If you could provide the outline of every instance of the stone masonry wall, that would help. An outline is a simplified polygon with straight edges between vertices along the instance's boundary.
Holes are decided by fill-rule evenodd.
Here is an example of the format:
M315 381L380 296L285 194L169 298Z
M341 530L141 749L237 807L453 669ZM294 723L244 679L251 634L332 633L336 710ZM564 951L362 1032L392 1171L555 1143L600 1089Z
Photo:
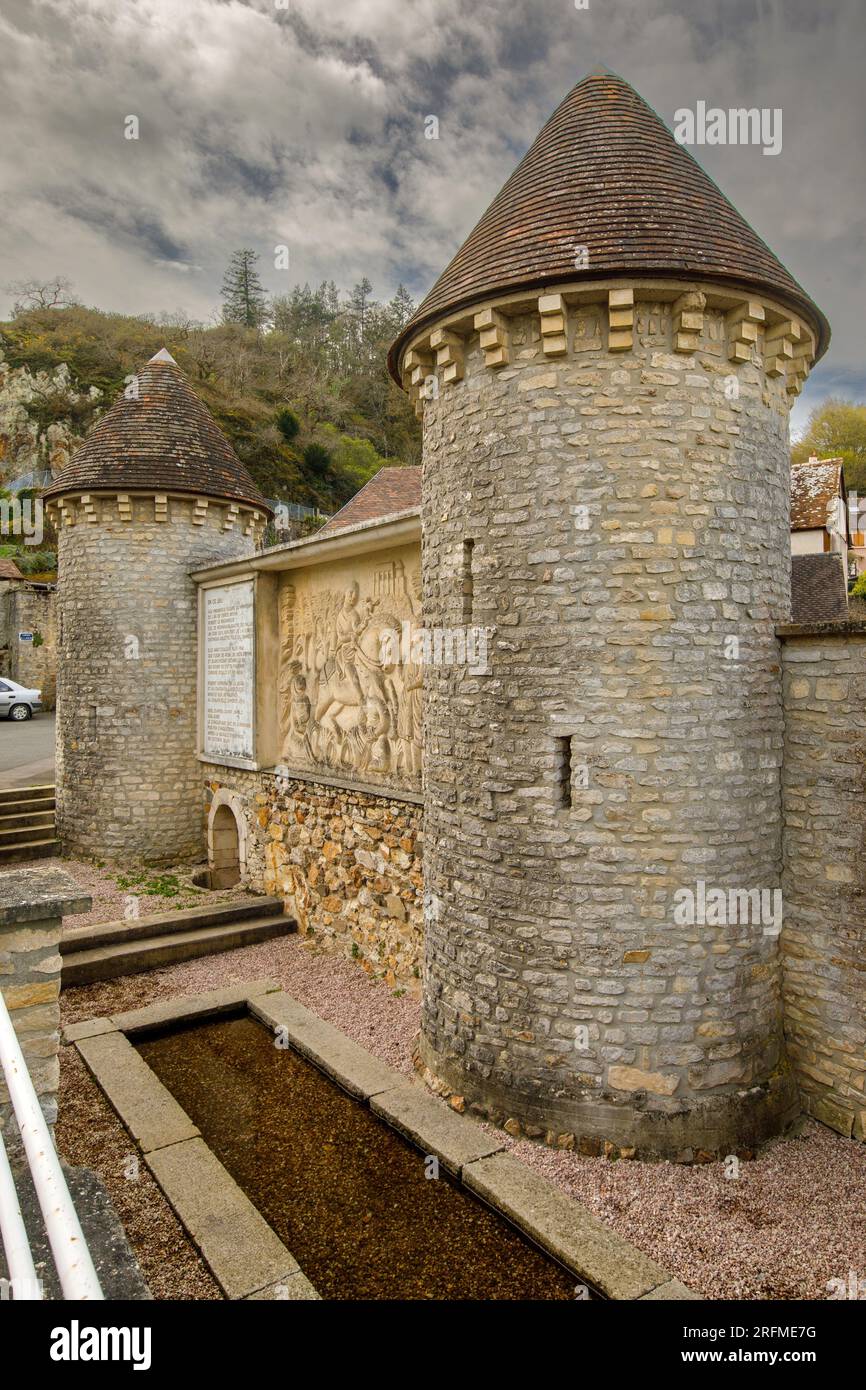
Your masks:
M3 667L9 678L24 686L41 689L43 708L53 710L56 700L56 608L57 598L55 589L37 589L25 584L11 583L0 587L5 590L0 596L0 606L4 610L2 624L7 652ZM31 631L39 641L20 642L17 634L22 631Z
M257 773L205 765L207 808L221 789L236 794L235 811L243 816L246 832L246 878L254 888L283 897L302 934L312 934L320 945L356 959L369 975L384 978L389 985L419 990L422 944L422 810L419 805L390 797L311 782L276 777L272 772Z
M758 355L737 367L728 357L724 316L708 309L696 350L674 352L670 304L636 304L634 346L609 353L604 305L571 309L566 354L545 358L537 314L509 319L510 364L498 371L485 366L476 335L465 343L465 379L441 388L424 406L423 555L425 625L485 624L490 634L487 675L438 666L425 671L426 959L421 1058L434 1076L516 1132L560 1134L562 1142L671 1155L749 1147L796 1112L794 1088L783 1056L778 939L759 924L677 926L673 913L678 889L777 890L781 865L780 777L783 731L777 622L789 614L788 441L785 382L766 377Z
M785 719L785 754L783 784L785 924L782 939L786 1041L804 1109L839 1132L866 1140L866 722L866 623L846 630L789 628L783 644Z
M90 514L74 499L62 499L76 523L59 527L59 640L57 764L57 818L65 852L127 862L163 864L204 857L200 801L201 774L196 754L197 595L189 570L253 553L254 543L236 521L227 530L228 506L211 501L202 524L194 524L195 498L170 498L161 521L153 497L132 498L129 521L121 516L117 497L92 497Z
M16 869L0 875L0 988L31 1079L49 1126L56 1120L59 1077L61 959L59 949L63 915L88 911L91 903L64 870L53 868ZM18 1149L20 1141L8 1091L0 1070L0 1122L7 1148Z
M25 1058L31 1078L49 1124L56 1120L56 1095L59 1083L60 997L61 958L59 954L61 922L58 917L13 925L0 925L0 986ZM7 1123L11 1109L8 1092L0 1071L0 1129Z

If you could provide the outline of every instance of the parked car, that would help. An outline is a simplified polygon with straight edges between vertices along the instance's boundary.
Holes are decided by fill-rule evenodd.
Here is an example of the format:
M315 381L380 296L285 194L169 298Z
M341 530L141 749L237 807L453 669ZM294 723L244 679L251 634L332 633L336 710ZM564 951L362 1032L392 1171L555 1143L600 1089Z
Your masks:
M17 721L30 719L34 712L42 710L41 690L26 688L8 679L0 679L0 716Z

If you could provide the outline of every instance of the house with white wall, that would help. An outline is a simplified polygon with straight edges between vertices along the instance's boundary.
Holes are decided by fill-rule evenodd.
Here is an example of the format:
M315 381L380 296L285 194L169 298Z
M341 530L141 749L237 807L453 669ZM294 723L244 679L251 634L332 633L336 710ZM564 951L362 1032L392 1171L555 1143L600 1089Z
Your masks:
M805 462L791 465L791 556L820 553L841 553L847 569L847 553L850 541L848 513L848 501L843 472L843 460L839 458L820 460L814 455Z

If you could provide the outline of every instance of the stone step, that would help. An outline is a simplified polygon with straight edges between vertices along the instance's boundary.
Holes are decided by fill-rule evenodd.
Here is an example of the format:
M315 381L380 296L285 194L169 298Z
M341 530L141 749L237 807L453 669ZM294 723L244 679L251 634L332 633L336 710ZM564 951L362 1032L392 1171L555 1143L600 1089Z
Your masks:
M55 818L54 811L50 809L45 811L37 811L20 813L13 815L0 815L0 843L13 843L11 838L3 839L3 835L10 836L19 832L23 832L25 838L32 838L32 831L37 829L55 831Z
M26 787L8 788L0 789L0 805L10 801L29 801L36 799L50 797L53 801L55 794L55 784L46 784Z
M64 957L83 951L199 929L226 925L251 919L281 918L284 911L282 900L276 897L251 895L247 898L224 903L204 904L190 909L147 915L141 917L94 924L66 931L61 939L60 952Z
M17 824L13 827L0 829L0 852L4 848L46 837L49 833L53 835L55 827L53 814L48 816L47 821L35 827L26 823Z
M296 930L296 923L290 916L268 916L232 922L225 924L118 943L64 955L61 978L61 988L101 981L172 965L179 962L267 941Z
M55 802L53 797L47 797L20 801L9 801L0 803L0 823L17 816L24 817L48 813L54 814L55 808Z
M28 841L0 846L0 864L8 864L16 861L33 859L52 856L60 854L60 841L55 838L35 838Z

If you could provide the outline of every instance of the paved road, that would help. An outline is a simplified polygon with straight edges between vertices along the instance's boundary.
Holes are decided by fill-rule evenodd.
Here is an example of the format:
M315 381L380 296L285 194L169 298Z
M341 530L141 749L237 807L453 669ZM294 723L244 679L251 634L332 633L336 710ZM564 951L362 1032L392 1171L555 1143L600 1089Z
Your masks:
M0 788L53 783L55 778L54 761L55 718L54 712L37 714L30 720L19 723L0 717Z

